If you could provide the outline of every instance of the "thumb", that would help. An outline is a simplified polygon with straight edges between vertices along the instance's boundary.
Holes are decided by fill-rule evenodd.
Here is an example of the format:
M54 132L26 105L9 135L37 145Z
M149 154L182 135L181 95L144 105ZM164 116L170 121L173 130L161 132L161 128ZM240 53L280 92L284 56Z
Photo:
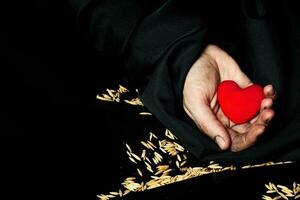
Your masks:
M215 59L220 73L221 79L222 80L234 80L240 87L244 88L248 86L253 84L251 80L248 77L240 68L237 62L227 53L221 49L217 47L216 48L218 49L218 53Z
M210 106L204 103L200 103L202 104L198 104L198 106L196 109L190 110L189 111L193 118L193 120L200 129L207 135L215 141L222 150L225 150L229 148L230 144L230 137L227 131L222 123L218 120L216 116L211 109Z

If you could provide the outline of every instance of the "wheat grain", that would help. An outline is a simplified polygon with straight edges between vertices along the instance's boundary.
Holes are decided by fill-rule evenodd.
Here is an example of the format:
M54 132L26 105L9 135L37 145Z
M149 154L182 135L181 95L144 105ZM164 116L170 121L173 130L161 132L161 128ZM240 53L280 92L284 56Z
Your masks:
M134 163L137 164L137 162L131 157L128 158Z
M180 167L184 166L187 162L188 161L182 161L184 162L180 163Z
M179 154L177 154L177 159L180 163L182 160Z
M288 200L288 197L282 193L278 191L277 193L283 198L287 200Z
M112 101L112 99L108 98L110 99L102 97L98 95L97 94L96 98L103 101Z
M142 151L141 157L144 161L145 160L146 154L146 150L144 148Z
M154 151L154 155L159 158L162 159L164 158L159 154L160 153L155 152Z
M120 192L110 192L110 194L115 196L120 194L118 193Z
M175 142L174 141L175 148L179 151L183 152L185 150L184 147L183 147L177 143Z
M153 148L157 148L151 141L147 141L147 143L153 147Z
M128 151L126 151L126 154L129 156L127 157L131 157L131 153Z
M130 193L130 190L126 190L123 192L123 196L128 195L126 194Z
M173 140L175 140L175 136L171 133L171 130L170 132L167 128L165 131L165 136Z
M156 164L157 166L158 162L154 156L152 159L155 165Z
M152 132L148 132L156 139L158 139L158 137Z
M140 176L143 177L143 175L140 169L138 168L137 167L137 171Z
M130 153L132 152L131 148L130 147L126 142L125 144Z
M292 194L294 192L285 186L281 185L277 185L277 187L281 189L284 193L288 194Z
M265 200L274 200L272 198L266 195L263 195L262 199Z
M122 93L129 92L129 90L125 87L121 85L119 85L119 87L118 92Z
M149 116L147 115L151 116L152 114L148 112L140 112L139 115L144 115Z
M158 148L162 151L162 152L166 154L167 152L161 147Z
M112 90L108 89L106 89L106 90L111 97L114 98L115 98L115 95L114 95Z
M137 160L140 161L142 161L140 157L133 153L130 154Z
M221 169L222 167L217 164L214 164L207 166L212 169Z

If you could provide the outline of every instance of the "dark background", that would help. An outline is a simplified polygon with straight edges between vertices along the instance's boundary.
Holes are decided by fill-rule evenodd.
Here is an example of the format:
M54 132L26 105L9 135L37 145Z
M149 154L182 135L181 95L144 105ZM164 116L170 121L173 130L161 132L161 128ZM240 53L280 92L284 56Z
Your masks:
M8 3L1 7L1 51L1 67L4 71L2 79L5 92L1 95L6 102L2 105L5 109L5 118L8 119L7 130L0 135L22 135L28 129L35 129L45 123L44 117L51 113L63 112L69 116L73 116L69 112L85 111L94 106L96 100L94 96L107 85L119 82L122 67L119 71L114 69L118 62L115 58L102 57L92 50L85 39L80 33L76 24L75 15L68 4L63 1L35 1L31 0L26 2L20 1L16 1ZM56 121L66 120L62 113L58 114L52 119ZM28 117L38 121L28 123L16 124L16 119L18 122L30 121ZM50 128L43 126L46 131Z
M107 130L114 126L110 112L98 103L95 97L100 92L107 87L120 82L123 72L121 67L117 71L113 66L120 66L120 61L108 57L104 58L94 52L79 32L75 19L75 14L64 1L33 0L27 1L18 1L1 1L0 12L1 26L0 30L1 102L0 143L1 167L2 171L0 181L4 187L0 195L0 199L72 199L82 197L86 199L95 199L96 192L101 188L109 188L118 177L117 173L107 173L108 169L118 173L118 148L112 147L118 145L120 140L112 134L108 134ZM112 146L108 151L107 146Z
M78 30L75 19L75 15L65 1L51 0L22 0L1 2L0 11L0 70L1 89L0 126L0 163L1 167L0 180L1 185L0 199L96 199L96 194L101 191L110 191L115 189L115 183L119 182L119 147L123 138L129 133L122 131L131 127L128 121L133 111L117 104L100 104L95 97L107 87L115 86L126 81L124 68L120 59L101 56L95 52ZM156 198L160 199L189 198L207 195L214 195L210 198L232 197L232 188L236 188L246 194L251 199L259 199L264 191L260 186L269 181L276 181L283 184L290 184L292 179L299 180L297 172L298 166L293 165L289 167L276 167L269 169L250 170L249 172L226 173L222 175L211 175L136 195L128 196L128 199L135 199ZM239 199L236 193L233 199ZM254 188L252 192L246 188Z

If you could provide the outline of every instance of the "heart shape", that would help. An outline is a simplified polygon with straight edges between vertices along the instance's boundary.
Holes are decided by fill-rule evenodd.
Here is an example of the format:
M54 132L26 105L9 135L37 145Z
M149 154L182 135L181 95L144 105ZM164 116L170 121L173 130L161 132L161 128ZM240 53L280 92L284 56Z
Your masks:
M227 80L220 83L217 90L217 98L220 106L224 114L234 123L239 124L247 122L255 116L258 112L260 110L261 102L264 98L264 94L263 89L260 85L254 84L245 88L240 88L238 84L231 80Z

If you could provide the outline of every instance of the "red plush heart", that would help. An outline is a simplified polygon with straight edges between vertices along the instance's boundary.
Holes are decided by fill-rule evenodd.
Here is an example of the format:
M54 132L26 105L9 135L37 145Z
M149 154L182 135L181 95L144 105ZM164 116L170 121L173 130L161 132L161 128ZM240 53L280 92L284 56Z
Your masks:
M254 84L245 88L240 88L236 82L229 80L227 80L220 83L217 90L217 96L219 104L224 114L232 121L237 124L239 124L247 122L251 119L257 114L260 109L261 102L264 98L264 94L263 89L260 85Z

